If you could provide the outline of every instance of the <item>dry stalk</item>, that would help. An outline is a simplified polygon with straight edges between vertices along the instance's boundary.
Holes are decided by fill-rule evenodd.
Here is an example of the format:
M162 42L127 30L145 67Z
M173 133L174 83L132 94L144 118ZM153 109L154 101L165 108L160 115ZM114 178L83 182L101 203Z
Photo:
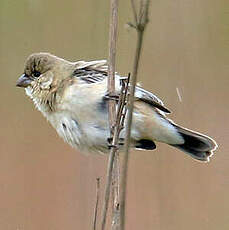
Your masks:
M112 176L113 165L115 156L115 154L117 151L117 143L119 138L115 138L115 133L116 129L115 129L116 107L116 102L112 100L109 100L109 117L110 133L110 137L112 141L112 146L110 152L107 169L104 200L102 212L102 216L101 229L104 230L105 228L106 221L107 217L107 213L110 195L110 191ZM109 55L108 78L108 93L110 96L115 94L115 62L117 37L118 15L118 0L111 0L110 3L111 10L109 34ZM117 172L120 170L114 170Z
M127 102L129 82L130 77L129 75L127 79L122 79L121 81L121 85L122 85L118 104L116 120L114 133L113 146L117 148L116 154L113 165L112 180L113 207L112 220L112 230L119 230L120 228L120 169L119 164L120 166L118 151L119 143L118 143L120 139L119 140L120 133L123 129L124 127L124 123L127 110L126 104Z
M127 109L126 108L127 99L128 95L128 89L130 76L128 76L128 78L121 79L121 89L118 102L116 120L115 119L113 138L112 140L110 155L108 164L107 179L105 187L105 197L103 210L102 215L102 230L104 230L106 221L110 193L110 189L112 178L112 172L114 171L113 177L116 181L114 187L114 192L113 190L114 197L113 212L112 229L118 229L120 217L119 216L119 191L118 193L119 188L117 182L120 182L116 180L118 180L119 176L119 168L117 168L118 171L117 171L113 169L114 165L114 158L115 154L118 150L119 146L119 137L120 133L124 127L124 123ZM114 156L113 157L112 161L110 161L111 156ZM116 161L116 165L120 163Z
M135 59L134 62L133 74L131 79L130 96L128 102L128 113L125 142L125 152L122 171L121 183L119 188L119 159L115 158L119 145L119 135L124 126L125 117L127 110L127 106L126 106L129 82L129 78L121 80L122 85L117 108L117 114L116 111L116 102L112 100L109 101L109 121L111 133L111 139L112 141L108 164L105 188L104 205L103 203L101 229L104 230L107 217L107 213L110 195L111 182L112 180L113 196L113 210L112 229L119 229L124 230L125 222L125 209L126 187L126 183L128 164L128 155L129 151L130 135L132 120L134 97L137 74L138 67L142 45L143 36L145 27L148 21L148 16L149 0L141 0L139 11L138 15L137 13L136 6L133 0L131 0L135 20L134 24L128 24L135 28L138 36ZM115 95L115 57L116 51L117 29L117 19L118 0L111 0L111 18L110 22L109 45L108 91L108 95L111 97ZM121 189L120 200L119 199L119 189Z
M93 226L93 230L96 230L97 219L98 209L99 199L100 183L100 178L97 178L96 181L96 200L94 212Z
M118 150L115 155L113 166L112 177L112 203L112 218L111 229L114 230L119 230L120 222L120 215L119 200L120 195L119 197L120 186L119 188L120 180L120 167L119 162L120 162Z
M121 186L120 201L120 230L124 230L125 228L125 207L126 195L127 173L128 167L129 151L131 131L132 119L134 100L135 89L137 78L138 69L140 56L142 48L143 37L145 29L146 26L148 22L148 18L149 0L141 0L140 4L139 13L137 14L136 6L134 0L131 0L133 10L134 18L135 21L134 24L129 23L132 27L136 29L137 33L137 43L133 68L133 73L131 77L130 86L130 91L128 107L128 111L126 129L125 146L125 150L122 168L121 173L121 181L120 188Z

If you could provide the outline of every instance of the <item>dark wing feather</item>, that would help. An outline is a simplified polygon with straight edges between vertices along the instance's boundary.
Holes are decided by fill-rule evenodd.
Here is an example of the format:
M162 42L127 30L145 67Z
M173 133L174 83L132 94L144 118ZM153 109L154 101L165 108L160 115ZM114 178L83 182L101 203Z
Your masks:
M139 100L144 102L166 113L170 113L170 111L166 108L161 100L153 94L145 90L140 87L137 86L136 89L135 93L135 97Z
M89 83L88 84L99 82L104 80L107 76L107 74L103 72L87 68L83 68L85 69L76 69L73 74L73 76L78 78L85 83Z
M82 61L76 62L76 68L74 72L73 71L73 76L78 78L79 79L84 83L90 84L100 82L104 80L107 76L108 68L106 60L101 60L97 61L92 61L88 62ZM157 97L153 94L145 90L140 87L136 86L135 96L137 100L139 100L148 104L166 113L170 113L170 111L164 106L162 101Z
M92 83L96 83L102 81L107 77L107 73L108 69L106 60L101 60L97 61L93 61L87 62L81 61L76 63L76 68L74 72L73 71L73 76L78 78L79 79L84 83L90 84Z

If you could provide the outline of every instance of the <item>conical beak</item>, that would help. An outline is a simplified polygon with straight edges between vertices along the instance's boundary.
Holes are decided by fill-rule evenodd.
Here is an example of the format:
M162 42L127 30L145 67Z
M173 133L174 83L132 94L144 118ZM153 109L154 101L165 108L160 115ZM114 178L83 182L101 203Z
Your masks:
M16 86L20 87L24 87L25 88L30 85L31 81L32 81L29 77L28 75L24 74L20 76L16 83Z

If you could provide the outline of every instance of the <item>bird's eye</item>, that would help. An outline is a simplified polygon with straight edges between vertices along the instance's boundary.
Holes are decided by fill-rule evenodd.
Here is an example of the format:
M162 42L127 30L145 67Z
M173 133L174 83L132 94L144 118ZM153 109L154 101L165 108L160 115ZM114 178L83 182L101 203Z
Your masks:
M34 71L33 74L34 77L38 78L41 74L39 71Z

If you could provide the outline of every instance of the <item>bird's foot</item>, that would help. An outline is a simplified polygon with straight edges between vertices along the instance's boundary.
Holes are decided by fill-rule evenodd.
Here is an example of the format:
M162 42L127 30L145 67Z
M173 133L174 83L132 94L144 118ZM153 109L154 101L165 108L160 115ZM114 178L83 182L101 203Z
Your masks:
M119 138L118 144L116 145L114 145L112 144L113 138L107 138L108 146L109 149L113 148L117 148L118 146L122 146L126 143L125 142L124 138Z

